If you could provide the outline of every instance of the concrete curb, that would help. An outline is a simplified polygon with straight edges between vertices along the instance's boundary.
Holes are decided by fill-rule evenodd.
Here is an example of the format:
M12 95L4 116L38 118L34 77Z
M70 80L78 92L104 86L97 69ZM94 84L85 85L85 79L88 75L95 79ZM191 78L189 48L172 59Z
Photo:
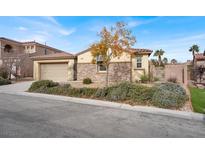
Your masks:
M126 110L135 111L153 114L169 116L173 117L186 119L189 120L194 120L201 121L205 122L205 115L203 114L196 113L190 112L178 111L166 109L156 108L157 107L138 106L133 106L126 104L117 103L113 102L98 100L81 98L71 97L55 95L43 94L38 93L20 92L14 92L4 91L0 91L0 93L11 94L24 96L28 96L42 98L50 99L55 100L67 101L76 103L83 104L98 106L114 108L118 109L122 109Z

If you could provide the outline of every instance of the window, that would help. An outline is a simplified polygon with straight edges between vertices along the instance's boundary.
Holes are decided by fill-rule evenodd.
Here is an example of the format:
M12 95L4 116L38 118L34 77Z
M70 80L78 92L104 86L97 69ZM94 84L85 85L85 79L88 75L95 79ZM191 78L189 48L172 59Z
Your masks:
M5 44L4 51L10 53L12 50L12 46L7 44L6 46Z
M107 70L106 66L103 64L103 60L101 55L100 55L96 57L97 68L97 72L106 72Z
M97 71L100 72L106 72L107 70L106 66L105 65L101 63L97 63Z
M97 62L102 62L103 60L101 55L99 55L96 57L96 62L99 63Z
M101 55L100 55L96 57L97 68L97 72L106 72L107 70L106 66L103 64L103 60Z
M142 68L142 57L141 56L137 56L136 58L136 62L137 68Z

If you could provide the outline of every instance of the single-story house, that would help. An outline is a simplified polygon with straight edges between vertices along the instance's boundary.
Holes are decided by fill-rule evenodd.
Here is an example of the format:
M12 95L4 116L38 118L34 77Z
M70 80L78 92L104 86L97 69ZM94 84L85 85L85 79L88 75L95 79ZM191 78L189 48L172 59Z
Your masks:
M99 60L96 65L91 62L93 58L90 50L88 49L75 55L68 53L59 53L48 55L33 57L34 63L34 79L37 80L49 79L54 81L63 82L71 81L76 80L81 81L85 78L90 78L94 82L106 82L106 68ZM149 61L148 59L152 52L152 50L146 49L131 49L127 51L124 51L122 55L118 58L113 58L109 66L109 82L128 81L133 81L140 80L140 77L145 74L149 75Z

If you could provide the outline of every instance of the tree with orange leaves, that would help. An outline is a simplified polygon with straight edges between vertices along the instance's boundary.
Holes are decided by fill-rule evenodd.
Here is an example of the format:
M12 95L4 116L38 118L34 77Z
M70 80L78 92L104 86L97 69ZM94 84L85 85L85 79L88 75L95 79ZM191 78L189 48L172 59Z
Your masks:
M111 59L118 57L118 58L122 55L123 51L128 50L136 43L136 39L135 37L131 35L131 31L126 28L126 24L123 22L117 22L115 26L108 29L105 27L103 28L99 34L100 38L99 42L92 44L90 48L92 56L93 56L92 63L97 64L100 62L100 63L106 67L106 86L108 86L109 80L108 82L109 71L109 67Z

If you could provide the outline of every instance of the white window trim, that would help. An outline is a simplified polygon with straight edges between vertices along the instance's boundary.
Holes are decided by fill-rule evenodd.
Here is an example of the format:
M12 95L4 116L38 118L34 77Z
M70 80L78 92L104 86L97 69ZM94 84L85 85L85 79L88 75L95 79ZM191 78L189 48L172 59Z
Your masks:
M142 56L136 56L136 68L138 69L143 68L142 65ZM138 62L137 59L137 58L141 58L141 62ZM141 63L141 67L138 67L138 63L139 64Z

